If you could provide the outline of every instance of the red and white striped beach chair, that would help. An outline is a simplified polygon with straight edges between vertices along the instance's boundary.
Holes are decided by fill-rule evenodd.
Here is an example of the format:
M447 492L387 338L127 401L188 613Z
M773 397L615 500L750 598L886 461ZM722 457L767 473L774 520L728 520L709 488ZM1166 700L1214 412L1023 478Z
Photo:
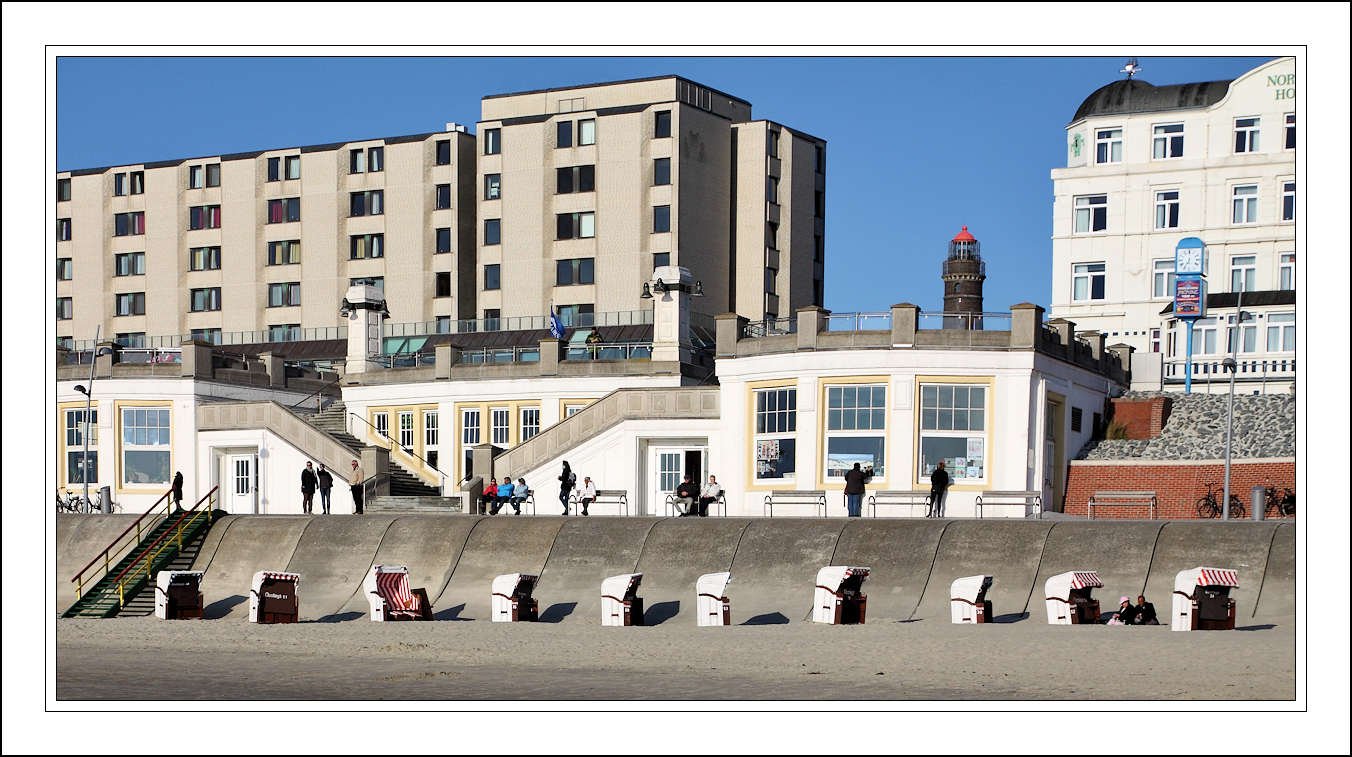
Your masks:
M380 566L372 566L363 584L371 609L371 620L376 621L432 620L431 604L424 588L410 590L407 566Z
M1099 601L1092 598L1092 589L1104 586L1095 571L1073 571L1050 577L1045 583L1048 624L1063 625L1093 624L1098 622L1100 615Z
M1203 567L1198 567L1177 573L1173 592L1171 629L1175 631L1216 630L1233 630L1235 626L1235 600L1229 597L1230 588L1239 588L1237 570Z

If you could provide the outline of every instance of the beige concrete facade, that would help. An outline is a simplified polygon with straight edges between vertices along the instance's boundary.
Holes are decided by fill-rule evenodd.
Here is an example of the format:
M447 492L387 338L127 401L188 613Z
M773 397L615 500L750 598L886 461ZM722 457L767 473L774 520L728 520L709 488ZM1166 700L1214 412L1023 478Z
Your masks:
M453 280L474 274L474 137L462 130L442 133L246 153L58 173L58 182L69 180L69 200L57 201L57 219L70 219L71 239L57 242L57 259L70 259L71 279L58 281L58 297L72 297L71 318L57 320L58 338L90 340L100 324L104 339L120 334L145 334L150 342L207 328L231 332L264 331L275 325L297 324L304 328L340 326L338 306L353 277L381 277L392 310L400 322L430 321L439 316L474 317L474 287L451 285L451 297L435 298L436 272L448 272ZM383 234L384 257L351 259L352 235ZM382 214L352 216L352 193L382 191ZM269 284L300 283L299 304L269 308ZM269 201L299 199L299 221L269 223ZM299 262L269 265L269 242L298 241ZM192 312L192 290L220 288L219 310ZM144 293L144 315L116 315L117 294ZM219 267L193 271L191 249L219 247ZM116 235L118 214L144 213L144 233ZM354 150L370 161L371 147L383 150L383 170L351 171ZM219 226L190 230L193 208L219 208ZM118 254L144 252L143 273L118 276ZM450 229L449 252L437 255L437 229ZM438 185L450 185L450 208L436 209ZM437 165L438 142L448 142L450 163ZM278 159L278 180L269 181L269 159ZM287 171L291 160L299 161L298 178ZM116 194L124 181L126 195Z

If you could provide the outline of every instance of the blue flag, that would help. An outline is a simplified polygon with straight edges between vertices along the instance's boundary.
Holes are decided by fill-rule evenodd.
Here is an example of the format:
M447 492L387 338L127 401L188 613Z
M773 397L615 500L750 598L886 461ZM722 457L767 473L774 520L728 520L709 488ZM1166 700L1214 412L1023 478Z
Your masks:
M550 321L550 334L553 338L560 339L564 337L565 330L562 321L554 310L553 306L551 306Z

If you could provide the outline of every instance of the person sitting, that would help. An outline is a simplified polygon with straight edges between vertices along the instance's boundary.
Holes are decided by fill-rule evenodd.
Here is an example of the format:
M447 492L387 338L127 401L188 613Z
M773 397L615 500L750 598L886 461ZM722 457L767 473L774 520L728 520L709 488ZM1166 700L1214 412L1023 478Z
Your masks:
M700 493L699 508L699 517L707 517L708 509L709 505L717 500L723 491L722 487L716 482L716 478L711 475L708 482L702 489Z
M589 516L588 507L597 497L597 491L594 484L589 477L584 477L584 483L581 492L580 502L583 516Z
M680 517L688 516L697 514L696 505L698 494L698 487L692 482L691 476L686 475L682 484L677 487L675 494L675 502L682 511Z
M512 496L514 491L514 486L511 481L510 477L505 477L503 483L498 486L491 514L496 515Z
M479 500L480 508L480 512L488 512L489 507L496 502L497 490L496 479L490 479L489 485L485 487L481 493Z
M1123 595L1120 599L1120 608L1116 615L1108 621L1107 625L1126 625L1132 623L1138 612L1138 608L1132 606L1129 597Z
M520 515L522 504L530 494L530 490L523 478L519 478L517 483L513 489L510 503L513 507L516 515Z
M1136 609L1137 613L1131 623L1138 625L1159 625L1156 613L1152 603L1147 603L1143 595L1139 595L1137 599L1138 603Z

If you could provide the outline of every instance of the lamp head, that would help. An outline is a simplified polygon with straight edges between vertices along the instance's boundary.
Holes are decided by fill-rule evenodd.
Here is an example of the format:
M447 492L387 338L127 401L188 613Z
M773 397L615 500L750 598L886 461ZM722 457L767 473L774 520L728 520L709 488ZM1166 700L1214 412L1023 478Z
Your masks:
M650 287L649 283L644 282L642 292L640 296L641 299L652 299L653 296Z
M1226 357L1222 362L1223 367L1228 371L1234 372L1237 366L1236 360L1232 357Z
M348 299L344 297L341 304L340 311L340 317L345 318L350 316L352 309L351 304Z
M667 293L669 289L668 285L665 284L661 278L658 278L654 286L654 290L659 293Z
M96 358L101 356L114 354L112 348L105 346L98 349L95 354Z
M690 295L693 297L702 297L705 295L702 291L702 281L695 281L694 288Z
M77 385L73 388L79 393L88 396L90 391L83 385Z

